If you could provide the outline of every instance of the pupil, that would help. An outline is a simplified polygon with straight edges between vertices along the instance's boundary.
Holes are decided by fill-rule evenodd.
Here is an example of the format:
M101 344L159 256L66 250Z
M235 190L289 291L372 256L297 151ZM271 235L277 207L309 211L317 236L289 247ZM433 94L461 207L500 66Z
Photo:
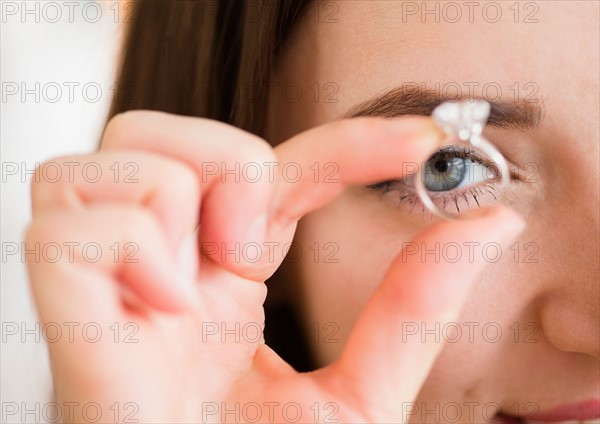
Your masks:
M447 160L440 159L435 162L434 167L437 172L443 173L447 172L450 165Z
M432 191L449 191L459 186L463 181L467 171L464 159L450 155L431 158L426 164L426 171L424 177L424 184L427 190Z

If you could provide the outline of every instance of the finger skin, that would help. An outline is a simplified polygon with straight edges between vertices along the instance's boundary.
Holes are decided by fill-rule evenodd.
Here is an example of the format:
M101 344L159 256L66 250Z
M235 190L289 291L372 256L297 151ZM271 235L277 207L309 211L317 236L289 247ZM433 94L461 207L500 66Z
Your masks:
M107 151L128 150L141 150L157 153L185 163L195 171L202 195L200 218L202 242L223 244L230 249L237 243L255 242L262 243L266 231L262 228L251 230L256 221L260 222L270 200L273 187L265 171L264 164L275 162L275 156L271 147L261 138L229 125L209 119L185 117L152 111L132 111L115 116L106 127L102 142L102 149ZM238 260L229 255L220 263L235 272L242 273L250 266L243 258ZM257 179L249 177L242 171L259 167L263 178Z
M314 162L338 161L339 182L331 184L314 180L310 174L296 183L278 181L275 198L270 184L221 183L221 175L204 177L203 160L221 160L229 166L239 160L234 148L251 145L242 155L244 161L273 159L258 139L243 145L249 135L213 121L169 116L165 114L140 112L119 117L105 133L104 149L116 153L145 151L182 162L193 171L203 196L201 217L202 233L209 240L231 242L249 240L246 234L257 216L267 209L272 220L289 231L300 217L333 199L349 184L362 183L402 176L403 162L421 162L438 143L436 131L423 129L428 126L427 118L401 118L394 124L379 119L355 120L335 123L299 135L278 151L283 163L297 160L306 168ZM274 380L268 380L268 387L279 396L287 386L292 401L301 396L313 403L317 399L329 400L331 394L350 410L351 416L369 417L368 422L401 422L399 403L412 401L441 347L439 343L401 343L402 323L409 321L446 322L457 315L470 287L485 263L420 263L417 256L406 261L397 259L363 312L340 359L320 372L304 375L293 381L293 370L277 365L277 357L260 348L255 362ZM94 241L106 248L116 241L136 243L140 250L139 261L134 263L104 259L90 264L78 257L77 262L28 263L34 293L42 321L102 321L122 315L124 307L120 288L131 290L148 307L166 312L186 310L188 299L198 293L184 292L175 258L165 247L168 237L165 222L144 201L125 204L116 192L114 199L106 197L108 204L83 201L78 207L54 210L50 207L42 207L28 233L27 244L41 242ZM165 416L174 416L182 409L176 392L186 378L175 378L170 386L163 388L153 382L152 372L170 374L171 369L180 369L185 377L190 371L177 355L171 357L162 337L168 334L169 328L157 328L157 341L152 352L165 353L166 363L154 371L151 352L139 351L139 359L128 363L113 360L118 354L107 345L105 350L90 344L82 355L95 355L93 363L102 364L125 377L120 385L102 369L87 369L80 350L59 344L53 346L53 364L66 375L54 380L68 383L67 398L77 399L86 373L93 375L96 386L82 391L88 393L123 393L123 400L132 393L148 399L138 401L144 406L165 406ZM415 242L499 241L504 246L523 225L513 213L503 208L498 208L477 219L439 223L418 238ZM215 266L211 271L225 282L226 291L216 284L217 278L209 278L203 288L215 288L213 300L219 298L226 307L214 307L218 302L203 302L197 310L206 311L211 305L217 321L236 320L241 308L251 316L265 298L255 301L244 295L244 288L265 287L235 280ZM201 355L196 356L203 368L198 385L216 384L222 380L205 379L206 372L226 363L231 350L214 350L211 362ZM267 381L252 379L256 374L248 371L242 375L232 375L231 382L247 378L251 389L242 392L253 396ZM155 316L140 313L139 322L156 323ZM240 271L240 264L225 263L224 267ZM326 390L314 388L316 375ZM214 387L202 387L199 393L204 394ZM239 309L238 297L248 301ZM199 402L212 397L195 396ZM201 158L208 151L213 157ZM136 370L142 378L134 379Z
M31 289L42 329L49 325L62 329L62 335L48 344L52 368L55 400L62 405L72 401L79 405L96 402L104 416L110 415L115 403L132 405L142 411L165 396L153 381L166 372L151 362L156 357L143 350L149 347L156 351L159 346L144 330L146 318L155 312L180 313L190 310L190 294L180 286L184 277L180 276L168 249L163 230L156 217L148 209L126 205L95 205L82 210L48 211L34 219L26 234L26 248L31 252L37 243L41 246L53 244L63 247L68 243L78 243L71 254L63 250L58 261L50 260L46 255L28 256L27 265ZM82 408L66 412L60 422L87 422L88 418L82 415ZM94 248L86 254L81 247L89 244L99 246L101 253L98 257ZM134 293L133 301L125 301L124 292ZM130 343L126 342L125 335L132 334L129 330L133 330L135 335ZM138 250L125 248L128 242ZM137 385L145 389L132 390ZM92 328L90 334L84 328Z
M272 274L280 262L266 263L265 241L283 246L291 240L298 220L304 215L321 207L338 195L350 184L371 182L401 176L407 169L404 165L415 165L423 161L439 142L441 135L429 117L405 117L396 119L358 118L334 122L304 132L281 144L274 150L262 139L223 123L205 119L176 116L158 112L136 111L116 116L109 124L103 137L102 148L106 150L136 149L160 153L184 162L196 171L199 179L202 195L201 218L201 240L207 244L215 244L229 250L251 243L257 243L263 247L261 260L257 262L247 261L243 255L218 255L210 258L243 277L262 282ZM262 166L262 178L252 181L234 171L238 178L229 174L231 170L241 170L252 163ZM286 178L282 170L288 166L301 167L300 180ZM326 178L326 171L319 168L329 166L335 173L333 183ZM217 173L207 172L209 164L219 164ZM315 180L315 172L321 175Z
M406 116L401 118L389 119L371 117L350 119L329 123L302 133L279 145L275 149L279 163L284 167L288 164L301 167L302 171L299 179L285 178L279 180L272 206L271 214L274 220L283 227L295 222L301 217L325 205L338 195L350 184L367 184L401 177L427 158L440 143L442 135L429 117Z
M279 172L269 210L269 225L266 239L278 247L285 246L293 238L298 220L303 216L320 208L338 196L351 184L366 184L401 177L426 159L440 143L442 135L431 119L427 117L406 116L401 118L389 119L374 117L346 119L325 124L298 134L275 148ZM285 169L293 169L292 175L286 175ZM279 251L274 256L283 258Z
M45 246L58 246L61 254L58 260L42 254L38 259L31 255L27 257L28 271L38 309L42 316L70 313L72 317L80 316L101 317L122 307L121 288L127 288L150 307L169 312L184 310L190 306L189 291L185 284L191 277L183 275L168 249L163 229L158 220L148 209L127 205L98 205L75 211L49 211L33 220L26 234L26 249L44 251ZM73 246L72 255L68 250L68 246Z
M184 236L193 232L197 226L200 197L199 186L195 172L182 162L148 152L114 152L110 151L54 159L38 167L32 185L32 210L34 218L46 212L56 210L78 210L90 205L114 203L144 206L155 214L163 226L173 252L175 253ZM49 180L40 175L47 163L66 171L60 174L60 178ZM81 172L65 172L70 168L78 170L92 166L99 173L99 178L90 179Z
M449 322L456 320L471 287L484 267L488 264L482 255L474 255L472 262L468 255L463 255L457 262L431 260L431 255L422 263L420 255L405 255L401 253L393 262L382 282L361 313L341 356L332 366L332 384L350 394L350 398L361 399L365 404L376 405L371 411L378 411L373 422L402 422L402 401L414 399L443 345L443 340L429 337L423 341L415 337L402 341L403 323L425 323L426 328L436 328L436 322L442 328ZM504 250L524 228L524 220L508 207L501 206L473 212L474 216L470 219L440 222L419 235L415 242L419 245L431 246L435 244L477 242L483 245L490 242L497 242Z

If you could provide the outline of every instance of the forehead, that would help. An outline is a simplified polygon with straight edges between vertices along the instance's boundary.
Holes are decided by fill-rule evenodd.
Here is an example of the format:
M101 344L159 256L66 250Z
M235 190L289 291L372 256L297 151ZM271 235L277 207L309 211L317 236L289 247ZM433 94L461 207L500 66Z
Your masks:
M275 74L276 79L298 82L308 90L315 87L333 90L329 84L336 87L335 103L309 106L324 111L323 121L343 116L352 106L401 85L418 84L421 88L465 96L473 95L506 100L543 99L547 114L557 115L552 123L559 128L574 121L565 116L565 112L581 114L598 121L599 3L583 1L501 2L426 2L346 0L316 2L309 7L288 43Z
M438 1L412 2L389 0L346 0L317 2L309 8L300 26L304 45L315 49L312 53L330 62L355 63L357 72L372 68L368 62L360 62L356 59L378 59L386 63L406 65L401 72L408 76L420 76L424 64L441 77L454 77L459 69L463 77L480 77L482 69L495 78L509 75L513 77L534 76L548 62L559 64L586 57L592 62L598 54L598 2L559 1L537 2L442 2Z

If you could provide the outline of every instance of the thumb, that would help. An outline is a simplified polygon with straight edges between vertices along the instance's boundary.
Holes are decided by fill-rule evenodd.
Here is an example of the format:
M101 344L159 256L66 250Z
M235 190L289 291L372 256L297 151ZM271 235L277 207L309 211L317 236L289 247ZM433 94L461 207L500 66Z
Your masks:
M341 385L339 393L347 393L352 400L360 399L360 404L368 406L369 410L363 412L376 422L405 422L406 403L414 400L443 345L439 338L405 337L409 331L416 328L415 324L423 325L427 328L443 328L445 324L456 319L473 283L487 263L485 255L470 255L464 253L451 260L441 260L430 254L422 258L420 250L426 249L431 252L437 244L444 246L451 243L455 246L477 246L496 241L504 250L525 227L523 219L510 209L502 206L474 211L463 220L440 222L423 233L413 242L408 244L394 260L383 280L361 313L341 356L330 368L335 377L331 380Z

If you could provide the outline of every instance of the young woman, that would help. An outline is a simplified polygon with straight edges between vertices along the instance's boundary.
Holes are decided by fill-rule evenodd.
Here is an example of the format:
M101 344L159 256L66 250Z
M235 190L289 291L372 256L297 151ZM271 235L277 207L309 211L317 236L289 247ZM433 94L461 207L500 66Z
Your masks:
M167 423L232 422L416 422L600 422L600 308L598 246L599 3L595 2L552 2L250 1L242 2L210 1L140 1L125 44L118 93L98 153L54 160L66 167L71 163L100 169L102 178L64 177L58 184L40 180L33 187L33 219L26 242L73 245L73 256L28 265L41 322L94 324L105 336L59 340L49 345L57 404L78 406L62 412L64 421ZM444 100L485 99L493 107L484 134L508 160L512 182L500 190L494 165L465 144L446 137L428 115ZM427 186L439 207L461 215L459 220L439 220L418 199L413 186L415 166L425 166L442 184ZM83 247L92 242L103 253L91 261Z

